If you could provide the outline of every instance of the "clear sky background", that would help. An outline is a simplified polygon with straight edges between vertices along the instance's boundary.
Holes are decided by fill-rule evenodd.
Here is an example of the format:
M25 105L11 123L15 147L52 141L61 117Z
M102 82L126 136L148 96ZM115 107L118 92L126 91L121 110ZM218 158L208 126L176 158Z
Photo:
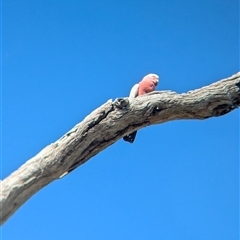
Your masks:
M161 78L158 90L171 90L180 93L199 88L231 75L239 71L239 1L198 0L138 0L115 1L105 0L43 0L39 1L27 0L2 0L2 139L2 162L1 179L6 177L45 147L58 139L83 119L92 111L110 99L128 96L131 87L149 73L157 73ZM181 120L148 127L140 130L133 145L121 140L94 157L67 176L50 184L32 197L5 223L1 230L3 240L21 239L26 240L58 239L109 240L155 239L172 240L238 240L239 230L239 109L224 116L203 120Z

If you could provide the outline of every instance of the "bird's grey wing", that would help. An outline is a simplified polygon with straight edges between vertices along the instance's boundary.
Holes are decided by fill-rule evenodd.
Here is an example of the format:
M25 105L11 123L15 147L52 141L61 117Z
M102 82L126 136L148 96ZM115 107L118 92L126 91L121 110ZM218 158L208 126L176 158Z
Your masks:
M132 88L130 92L129 98L133 98L137 97L138 94L139 84L135 84Z
M139 84L135 84L132 88L130 92L129 98L134 98L138 96ZM133 143L136 136L137 131L135 131L123 137L123 141L124 140L128 142Z

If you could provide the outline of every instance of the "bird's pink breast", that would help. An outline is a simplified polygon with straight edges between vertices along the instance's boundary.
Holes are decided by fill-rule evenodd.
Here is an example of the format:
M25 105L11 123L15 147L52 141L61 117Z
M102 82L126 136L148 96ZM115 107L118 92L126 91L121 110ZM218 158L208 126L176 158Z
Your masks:
M151 92L155 90L155 84L151 81L141 81L139 84L138 96L141 95Z

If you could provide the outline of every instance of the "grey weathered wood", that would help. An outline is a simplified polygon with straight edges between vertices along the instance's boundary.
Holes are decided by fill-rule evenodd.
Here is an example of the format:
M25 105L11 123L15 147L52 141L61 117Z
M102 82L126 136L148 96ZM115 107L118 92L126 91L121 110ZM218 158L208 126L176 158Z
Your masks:
M150 94L133 99L123 98L116 99L115 101L110 100L94 111L57 141L49 145L1 182L0 204L1 210L1 225L25 202L35 193L48 184L79 166L121 138L126 134L139 129L150 125L163 123L171 120L186 119L205 119L211 117L218 117L231 111L240 106L240 71L237 74L202 88L187 93L179 94L169 91L157 91Z

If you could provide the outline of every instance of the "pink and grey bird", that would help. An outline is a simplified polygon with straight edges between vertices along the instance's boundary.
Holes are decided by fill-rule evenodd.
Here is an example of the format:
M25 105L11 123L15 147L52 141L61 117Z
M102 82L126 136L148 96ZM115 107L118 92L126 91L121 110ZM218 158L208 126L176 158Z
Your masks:
M135 97L149 93L155 90L155 88L157 85L159 81L159 76L155 74L148 74L137 84L135 84L132 88L130 92L129 98L135 98ZM132 143L133 143L136 136L137 131L135 131L123 137L124 140L129 142Z

